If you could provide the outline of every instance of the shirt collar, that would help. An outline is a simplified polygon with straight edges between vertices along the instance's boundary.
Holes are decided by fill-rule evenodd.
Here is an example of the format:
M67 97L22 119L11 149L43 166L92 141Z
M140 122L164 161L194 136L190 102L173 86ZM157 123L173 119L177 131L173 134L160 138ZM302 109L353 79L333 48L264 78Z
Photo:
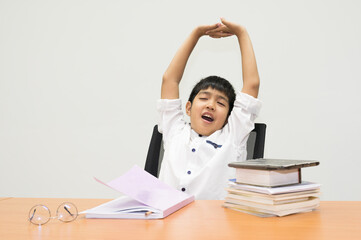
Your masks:
M190 127L191 130L190 138L191 140L192 141L196 139L203 138L201 139L206 139L206 138L213 141L212 139L217 139L218 137L221 133L223 129L218 130L209 136L203 136L199 134ZM190 126L190 124L188 125Z

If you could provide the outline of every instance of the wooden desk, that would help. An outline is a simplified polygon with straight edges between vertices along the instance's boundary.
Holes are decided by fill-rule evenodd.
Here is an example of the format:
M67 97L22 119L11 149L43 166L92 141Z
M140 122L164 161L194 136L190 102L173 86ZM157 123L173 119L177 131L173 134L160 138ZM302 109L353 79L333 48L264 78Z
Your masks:
M65 201L70 201L77 205L79 212L107 201L103 199L49 199L3 198L0 202L0 239L79 239L83 240L90 239L122 239L126 240L133 239L166 239L170 240L179 239L185 240L192 239L278 239L318 239L361 239L361 202L322 202L318 210L308 213L297 214L285 217L261 218L220 207L223 201L197 201L191 204L163 220L132 220L110 219L86 219L80 215L75 222L63 223L55 219L40 227L29 223L27 219L28 212L33 205L40 203L48 206L54 214L58 205Z

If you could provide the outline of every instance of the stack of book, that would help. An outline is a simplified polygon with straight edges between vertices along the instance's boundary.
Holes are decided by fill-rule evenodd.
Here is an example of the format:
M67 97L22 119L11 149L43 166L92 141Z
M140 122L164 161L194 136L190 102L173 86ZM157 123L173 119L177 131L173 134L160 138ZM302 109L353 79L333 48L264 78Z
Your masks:
M229 182L228 193L223 206L235 210L263 217L276 216L283 216L296 213L311 211L319 206L320 184L302 181L301 174L301 168L319 165L318 161L293 160L271 159L254 159L243 162L230 163L229 166L236 168L236 179Z

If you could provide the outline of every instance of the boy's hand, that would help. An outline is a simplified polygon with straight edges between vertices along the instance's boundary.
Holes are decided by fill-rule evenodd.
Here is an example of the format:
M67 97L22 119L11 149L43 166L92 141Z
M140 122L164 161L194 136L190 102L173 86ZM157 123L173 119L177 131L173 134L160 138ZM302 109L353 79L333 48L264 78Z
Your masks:
M240 36L245 30L246 29L242 26L232 22L228 21L223 18L221 18L221 20L222 24L219 24L217 28L207 31L206 34L213 38L217 38L226 37L234 35Z
M195 29L195 33L196 33L198 37L201 37L209 34L206 33L210 31L214 31L219 27L223 25L220 23L215 23L217 24L207 25L203 25L199 26Z

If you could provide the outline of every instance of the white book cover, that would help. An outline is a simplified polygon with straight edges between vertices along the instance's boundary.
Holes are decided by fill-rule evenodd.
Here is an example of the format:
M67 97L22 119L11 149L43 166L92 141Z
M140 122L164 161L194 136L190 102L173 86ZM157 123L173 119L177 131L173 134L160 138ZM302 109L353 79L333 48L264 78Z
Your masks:
M304 181L301 183L287 186L273 187L263 187L244 184L240 184L230 181L229 183L229 187L231 188L249 191L260 193L268 194L272 195L273 194L281 194L295 192L299 192L308 190L319 189L321 185L317 183L308 182Z
M306 200L311 197L318 197L320 196L320 192L309 192L307 193L290 196L284 196L280 198L266 197L269 196L276 196L274 195L266 195L260 196L240 193L235 190L229 190L228 195L227 193L227 198L231 198L245 201L249 201L273 205L282 204L293 202L297 202ZM283 195L289 195L287 194L280 194Z
M319 202L314 205L286 210L278 211L263 210L243 205L234 204L230 203L224 203L223 206L230 209L238 211L257 216L262 217L271 217L278 216L280 217L289 215L297 213L301 213L308 212L315 210L319 205Z
M306 199L302 201L276 205L266 204L256 202L239 200L237 199L227 198L225 199L225 203L229 203L238 205L243 206L251 207L252 208L259 209L259 211L272 211L277 212L290 210L307 207L314 206L319 204L319 198L315 197L311 197Z

